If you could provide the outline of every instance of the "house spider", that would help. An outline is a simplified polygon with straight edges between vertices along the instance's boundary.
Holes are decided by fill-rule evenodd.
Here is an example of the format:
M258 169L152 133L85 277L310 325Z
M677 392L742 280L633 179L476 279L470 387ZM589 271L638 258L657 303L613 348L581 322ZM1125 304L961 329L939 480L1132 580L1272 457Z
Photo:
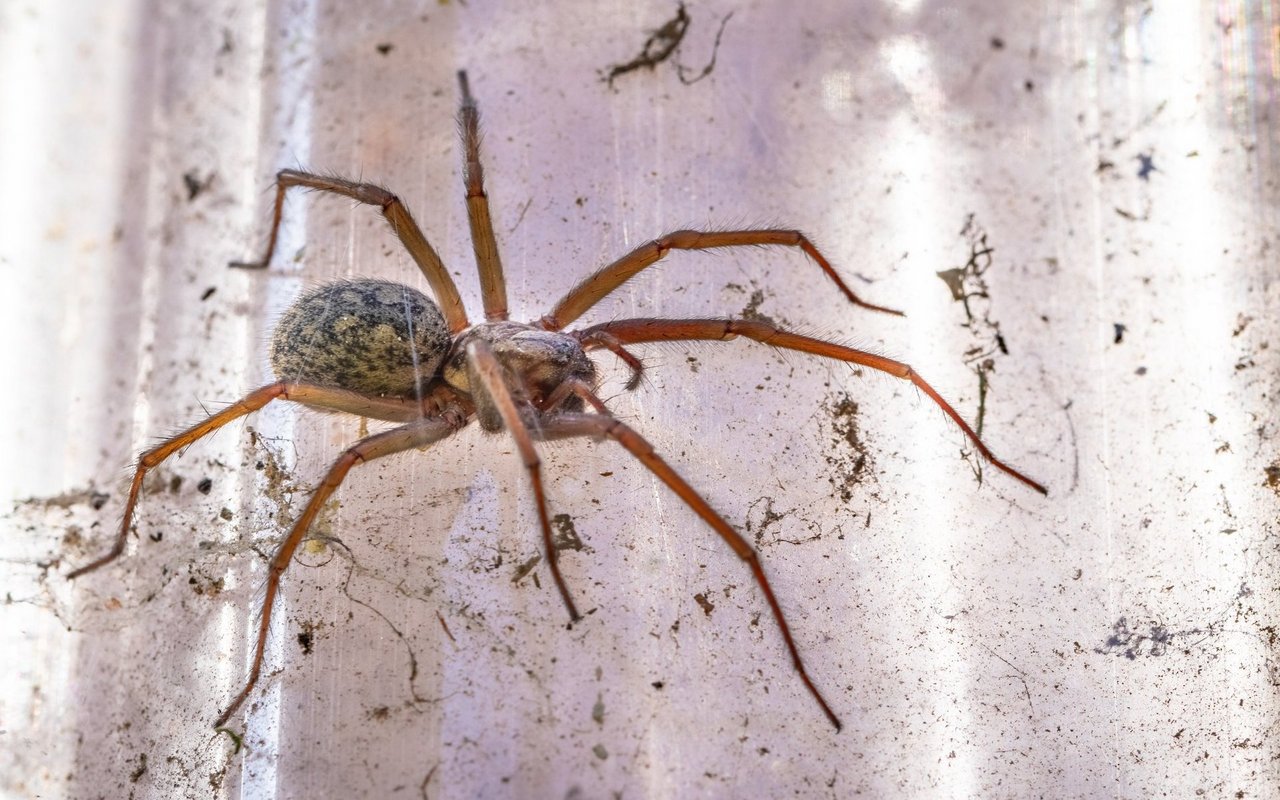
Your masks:
M351 414L399 424L355 442L334 462L271 559L249 675L243 687L214 723L219 728L239 709L259 680L274 604L285 571L321 508L356 464L439 442L475 420L487 432L507 431L514 440L531 483L548 564L556 586L572 621L581 619L558 566L535 442L581 437L612 438L677 495L746 562L773 615L801 681L838 731L842 723L808 675L784 615L753 547L633 429L613 416L596 393L597 373L588 351L609 350L631 369L627 389L637 388L644 366L628 347L653 342L733 339L740 336L773 346L860 365L909 381L933 400L992 465L1042 494L1046 488L996 457L952 406L907 364L865 351L783 330L766 321L739 319L624 319L570 331L563 330L623 284L673 251L776 245L798 248L813 260L852 304L891 314L902 313L860 300L803 233L785 229L679 230L644 244L578 282L544 317L532 323L509 322L505 285L480 163L479 115L464 72L458 72L467 207L486 321L472 325L444 264L399 198L380 186L288 169L279 171L268 243L261 261L232 265L265 269L274 254L286 194L293 186L326 192L378 207L431 286L435 301L407 286L380 280L346 280L322 286L303 295L280 319L272 339L271 361L276 380L140 455L129 490L121 524L111 550L68 575L74 579L112 562L122 554L145 475L171 455L230 422L281 398L323 411Z

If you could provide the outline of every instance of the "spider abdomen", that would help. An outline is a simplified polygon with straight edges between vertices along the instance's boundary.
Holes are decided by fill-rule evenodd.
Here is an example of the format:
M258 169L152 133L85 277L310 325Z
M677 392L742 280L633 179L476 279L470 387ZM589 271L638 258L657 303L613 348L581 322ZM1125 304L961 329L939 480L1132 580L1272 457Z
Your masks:
M280 380L340 388L370 397L407 397L415 395L438 372L452 340L440 309L431 299L411 287L389 281L360 279L325 284L304 294L281 316L273 335L271 350L272 369Z

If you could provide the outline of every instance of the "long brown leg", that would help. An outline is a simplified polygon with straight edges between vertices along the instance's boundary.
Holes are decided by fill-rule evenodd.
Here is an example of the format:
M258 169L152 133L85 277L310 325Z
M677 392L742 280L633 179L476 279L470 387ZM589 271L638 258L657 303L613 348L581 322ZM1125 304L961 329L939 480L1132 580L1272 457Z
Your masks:
M484 189L483 170L480 158L479 112L470 89L465 71L458 71L461 96L459 121L464 149L464 178L471 235L475 252L486 319L490 321L508 320L508 306L504 273L501 263L491 217L488 199Z
M119 557L124 549L133 515L146 474L176 452L237 419L258 410L278 398L332 411L341 411L389 421L408 421L424 416L424 409L415 401L367 397L338 389L286 382L278 382L260 388L222 410L140 455L130 487L117 537L110 551L97 559L68 573L68 578L73 579L97 569Z
M310 498L306 507L276 551L271 561L265 585L257 637L249 676L244 687L214 723L215 728L223 726L242 704L256 684L259 678L274 605L281 579L300 543L326 501L340 485L351 468L358 464L407 450L431 445L457 431L466 421L460 414L448 412L440 417L419 420L366 438L347 449L333 464Z
M231 267L264 268L270 263L276 246L286 192L291 187L301 187L341 195L366 204L377 206L428 281L452 333L457 333L468 327L469 322L458 290L439 256L427 240L407 208L397 196L386 189L372 184L355 182L336 177L320 175L285 168L277 173L276 190L271 228L265 253L258 262L232 262Z
M566 413L544 418L534 434L541 439L554 439L585 436L612 438L626 449L675 493L731 547L741 560L747 563L771 610L802 681L837 731L843 725L808 675L782 610L765 575L757 553L740 533L735 530L671 467L660 457L642 436L610 415Z
M903 312L865 302L859 298L834 269L826 258L805 235L796 230L772 229L751 229L723 231L676 231L644 244L587 277L564 296L550 313L538 322L546 330L559 330L571 323L633 276L661 259L671 250L698 250L718 248L776 245L798 247L818 264L851 303L868 309L898 315Z
M515 441L532 484L546 552L552 575L572 620L577 621L581 618L571 597L558 565L558 552L554 545L541 475L541 462L534 447L529 429L522 418L504 378L502 367L486 343L474 338L467 346L468 363L474 369L473 378L479 382L501 416L504 425Z
M868 352L789 332L763 321L712 319L667 320L663 319L629 319L600 324L574 334L585 341L605 332L623 344L663 341L694 340L730 340L740 335L771 346L804 352L865 366L911 382L933 400L961 429L981 455L994 466L1038 492L1048 494L1045 487L995 456L971 427L943 397L907 364Z

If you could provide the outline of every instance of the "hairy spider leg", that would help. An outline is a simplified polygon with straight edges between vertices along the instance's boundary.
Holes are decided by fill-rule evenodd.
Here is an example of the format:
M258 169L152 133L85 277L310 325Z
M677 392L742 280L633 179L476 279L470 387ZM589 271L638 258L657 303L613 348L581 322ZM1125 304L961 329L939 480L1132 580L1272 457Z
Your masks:
M868 352L786 331L764 321L723 319L690 319L676 320L640 318L603 323L574 333L583 342L604 333L613 336L620 344L667 341L708 340L730 340L740 335L770 346L803 352L861 365L909 381L931 398L943 412L955 422L982 456L992 465L1038 492L1047 495L1047 488L998 458L982 441L974 430L947 401L908 364Z
M502 367L487 344L480 339L472 339L467 346L468 364L472 366L474 377L478 379L500 413L504 425L515 441L533 488L547 558L553 577L571 618L575 622L581 619L558 566L558 551L554 545L541 475L541 461L533 445L529 427L521 416L504 377Z
M269 566L256 641L247 683L213 724L215 728L222 727L239 708L255 686L260 676L271 618L281 579L299 545L326 501L341 484L349 471L355 465L411 449L427 447L453 434L466 424L466 416L448 411L437 417L419 419L391 430L368 436L348 448L333 464L320 484L316 487L304 510L274 554Z
M466 188L466 200L472 240L475 253L485 316L488 321L508 320L508 305L505 279L492 222L488 199L484 187L483 170L480 157L479 111L470 90L466 72L460 70L457 75L460 86L461 102L458 119L464 152L463 175Z
M347 197L361 203L377 206L428 281L451 332L455 335L470 326L460 294L442 261L421 231L408 209L396 195L381 186L284 168L277 173L275 201L267 248L261 260L254 262L231 262L231 267L266 268L275 251L285 197L289 188L301 187Z
M110 551L97 559L68 573L68 578L73 579L95 570L119 557L123 552L145 475L174 453L235 420L260 409L275 399L283 399L323 409L350 413L388 421L407 421L424 416L423 408L417 401L367 397L342 390L300 383L278 382L257 389L225 408L141 454L130 486L117 537Z
M578 437L611 438L628 451L670 489L729 545L740 559L748 564L755 580L765 597L802 681L838 732L842 724L808 674L780 605L765 574L757 553L744 537L731 526L669 465L660 457L645 438L607 412L597 414L565 413L544 418L533 432L536 438L547 440ZM579 386L580 390L589 392L585 386ZM602 408L597 399L593 405Z
M828 260L803 233L797 230L773 229L747 229L742 230L708 231L681 230L670 233L642 245L608 265L596 271L572 288L538 324L549 330L559 330L574 321L632 277L661 259L671 250L700 250L722 248L779 245L799 248L818 264L851 303L871 310L902 316L903 312L867 302L858 297L833 268Z
M580 342L585 349L592 349L599 348L609 350L630 368L631 374L624 386L626 390L633 391L639 386L643 376L644 366L640 359L622 347L618 340L607 333L602 331L595 333L589 337L580 337Z

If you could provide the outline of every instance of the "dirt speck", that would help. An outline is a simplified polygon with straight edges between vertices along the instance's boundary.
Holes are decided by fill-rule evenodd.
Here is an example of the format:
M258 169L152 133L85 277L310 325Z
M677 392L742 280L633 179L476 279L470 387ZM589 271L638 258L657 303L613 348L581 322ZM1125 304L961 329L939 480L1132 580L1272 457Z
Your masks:
M602 79L612 88L616 79L631 72L642 69L654 70L659 64L672 59L680 81L686 85L691 85L706 77L714 70L720 43L729 19L733 16L732 11L722 19L714 40L709 62L697 72L674 59L690 28L691 18L683 2L678 5L675 15L658 28L652 30L638 55L626 62L612 65L602 72Z
M562 513L554 516L551 520L554 535L553 544L557 551L571 550L580 551L584 549L583 543L577 532L573 521L570 515Z
M95 510L101 509L109 499L109 495L90 488L88 489L73 490L49 497L32 497L21 500L19 504L40 508L51 509L55 508L68 509L85 503Z
M715 606L708 598L707 593L699 593L694 595L694 599L702 609L704 613L707 617L710 617L715 607Z
M1264 467L1264 472L1265 478L1263 483L1280 497L1280 460Z
M869 449L861 438L858 418L859 406L848 394L840 394L828 399L825 404L830 418L832 445L825 458L832 472L829 480L837 497L846 502L852 499L854 487L864 482L870 475L872 464Z
M310 655L313 651L315 639L315 632L319 626L314 623L310 622L302 622L302 629L297 636L297 640L302 649L303 655Z
M130 782L137 783L147 771L147 756L145 752L139 754L137 758L137 766L130 774Z
M192 591L196 594L202 596L206 595L212 597L221 594L225 587L225 581L223 577L212 578L199 572L190 575L188 581L188 585L192 587Z

